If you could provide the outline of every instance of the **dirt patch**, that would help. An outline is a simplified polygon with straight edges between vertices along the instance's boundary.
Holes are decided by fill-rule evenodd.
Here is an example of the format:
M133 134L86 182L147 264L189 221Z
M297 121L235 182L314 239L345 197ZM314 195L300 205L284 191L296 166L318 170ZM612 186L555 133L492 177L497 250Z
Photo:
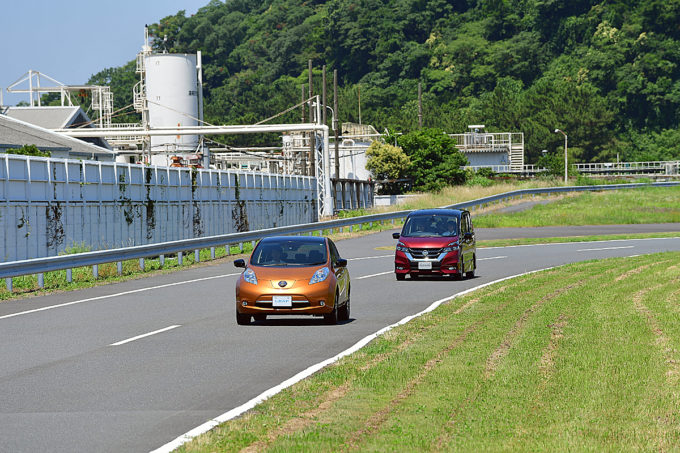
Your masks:
M628 271L622 274L615 279L616 282L623 280L633 275L635 275L652 266L665 263L671 261L669 260L665 260L659 262L647 264L634 269Z
M533 313L546 303L556 298L560 295L574 288L582 286L585 282L578 282L559 289L547 295L534 304L523 313L520 318L506 335L501 344L489 357L487 360L484 378L489 379L494 376L499 364L508 353L516 338L525 326L526 323Z
M264 450L273 442L281 436L301 431L316 421L317 417L331 408L334 403L345 396L351 387L349 382L335 388L330 391L325 393L325 397L318 406L290 420L278 428L270 432L265 439L256 442L240 450L241 453L251 453L260 452Z
M552 374L554 370L554 361L559 345L560 341L563 337L564 328L567 326L569 317L565 314L561 314L554 323L548 326L551 330L550 340L543 353L539 363L539 370L544 379L547 380Z

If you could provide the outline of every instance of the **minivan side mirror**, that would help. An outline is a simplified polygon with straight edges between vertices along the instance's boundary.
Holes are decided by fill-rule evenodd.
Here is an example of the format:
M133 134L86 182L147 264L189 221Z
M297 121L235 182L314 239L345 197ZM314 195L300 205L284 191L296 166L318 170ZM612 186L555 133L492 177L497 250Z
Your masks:
M469 240L473 239L473 233L471 232L465 232L463 236L463 237L465 240Z
M399 239L400 237L400 233L393 233L392 236L395 239Z
M234 261L234 265L235 267L244 268L246 267L246 264L244 259L238 259Z
M346 267L348 262L347 261L346 259L339 258L335 263L336 267Z

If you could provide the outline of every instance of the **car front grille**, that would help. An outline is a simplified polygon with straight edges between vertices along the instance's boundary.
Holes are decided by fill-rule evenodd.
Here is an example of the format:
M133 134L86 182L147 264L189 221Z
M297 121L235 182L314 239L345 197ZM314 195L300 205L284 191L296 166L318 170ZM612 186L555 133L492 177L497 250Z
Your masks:
M442 248L410 248L411 256L415 259L434 259L438 257L442 252Z

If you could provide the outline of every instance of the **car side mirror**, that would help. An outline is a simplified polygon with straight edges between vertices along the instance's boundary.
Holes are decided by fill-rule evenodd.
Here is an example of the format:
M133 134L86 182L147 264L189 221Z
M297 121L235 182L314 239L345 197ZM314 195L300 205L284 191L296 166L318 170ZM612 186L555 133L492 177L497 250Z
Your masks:
M341 259L336 260L335 264L337 268L338 267L346 267L348 262L346 259L339 258Z
M393 239L399 239L400 237L400 233L393 233L392 235Z
M471 232L466 232L463 237L464 237L465 240L469 240L473 239L473 233Z
M240 268L245 268L246 266L245 260L243 259L238 259L234 261L234 266Z

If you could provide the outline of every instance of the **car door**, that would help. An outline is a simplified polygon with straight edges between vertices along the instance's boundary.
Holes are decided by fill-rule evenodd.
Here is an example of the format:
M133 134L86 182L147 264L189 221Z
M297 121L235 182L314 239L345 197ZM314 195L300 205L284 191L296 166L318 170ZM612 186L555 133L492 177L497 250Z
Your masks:
M475 248L475 239L469 211L464 211L461 216L461 231L462 235L461 246L461 251L465 265L467 269L472 269L472 263L474 258Z
M331 257L331 261L334 273L335 273L338 284L340 300L346 299L347 295L347 289L349 281L349 275L348 271L345 267L341 267L336 265L337 260L341 258L337 249L336 245L329 239L329 246Z

